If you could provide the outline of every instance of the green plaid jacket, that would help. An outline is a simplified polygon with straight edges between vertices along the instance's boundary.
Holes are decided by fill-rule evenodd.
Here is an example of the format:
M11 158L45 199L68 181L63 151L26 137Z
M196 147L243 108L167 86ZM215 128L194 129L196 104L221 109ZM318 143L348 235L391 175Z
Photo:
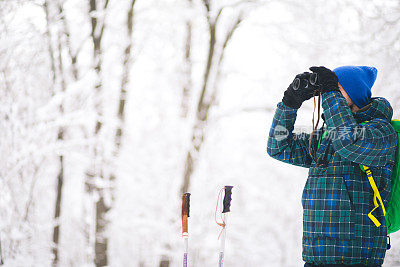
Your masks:
M338 91L322 93L323 116L325 121L324 128L319 128L313 139L312 148L313 156L316 148L316 163L308 152L310 133L293 133L297 110L286 106L282 102L278 103L269 134L267 152L271 157L284 162L303 167L309 168L308 177L302 194L303 218L303 260L310 263L319 264L353 264L382 265L387 247L387 231L384 217L381 209L374 210L374 215L382 224L378 229L366 215L373 209L373 193L366 176L360 169L359 164L363 164L370 167L384 203L387 206L390 190L390 180L392 169L394 164L397 141L396 133L390 123L393 113L392 107L386 99L380 97L372 98L367 110L357 113L352 113L343 95ZM319 148L316 143L326 129L330 133L321 140ZM359 124L365 121L370 121L363 125Z

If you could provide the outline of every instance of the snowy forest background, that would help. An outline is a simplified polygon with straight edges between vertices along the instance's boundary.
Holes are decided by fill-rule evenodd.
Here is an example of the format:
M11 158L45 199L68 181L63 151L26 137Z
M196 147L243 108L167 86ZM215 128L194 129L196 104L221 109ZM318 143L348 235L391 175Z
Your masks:
M341 0L337 1L250 0L0 0L0 236L5 266L180 266L182 259L182 246L180 213L182 192L192 192L189 226L189 266L217 266L220 228L214 223L214 210L219 189L225 185L234 185L226 245L225 266L304 266L301 257L302 213L300 198L307 175L307 169L282 164L266 155L267 136L276 105L294 76L314 65L332 68L342 65L372 65L380 71L372 95L387 97L394 109L394 117L400 118L400 95L398 80L400 65L400 1ZM384 266L400 266L400 233L392 234L392 249L388 251ZM299 111L296 125L311 128L313 102L309 100Z

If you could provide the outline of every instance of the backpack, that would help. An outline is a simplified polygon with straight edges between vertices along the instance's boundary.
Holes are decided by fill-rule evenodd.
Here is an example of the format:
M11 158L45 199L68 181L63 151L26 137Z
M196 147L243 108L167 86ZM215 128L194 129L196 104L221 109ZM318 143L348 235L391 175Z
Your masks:
M381 224L372 214L373 211L379 207L378 200L382 208L385 217L387 229L387 234L393 233L400 230L400 120L392 120L391 123L397 134L398 138L398 143L396 151L395 162L391 176L391 188L390 197L386 210L378 190L376 185L373 179L371 171L367 166L360 164L360 169L366 173L370 184L374 192L374 209L367 215L374 223L378 228ZM360 124L364 124L364 122Z
M391 120L391 124L396 132L397 133L398 141L395 158L395 163L392 171L391 178L391 187L390 198L387 207L385 208L378 189L373 178L370 168L364 165L360 164L359 165L362 171L366 173L368 179L372 189L374 192L374 196L373 200L374 204L374 208L369 212L368 216L374 223L376 227L379 227L381 224L372 213L374 211L378 208L380 204L384 214L387 228L387 234L393 233L400 230L400 120L394 119L396 120ZM318 147L325 136L329 131L325 131L322 136L318 143ZM367 121L360 123L363 124L367 122Z

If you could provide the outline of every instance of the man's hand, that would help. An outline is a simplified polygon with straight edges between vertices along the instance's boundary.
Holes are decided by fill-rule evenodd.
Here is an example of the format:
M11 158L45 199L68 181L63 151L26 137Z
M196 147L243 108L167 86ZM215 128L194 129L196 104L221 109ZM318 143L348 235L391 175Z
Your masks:
M311 74L310 72L304 72L304 73L296 75L295 79L293 81L289 86L285 92L282 101L286 106L296 109L300 108L303 102L311 98L316 88L316 87L312 85L309 83L309 79ZM300 79L300 85L298 89L296 91L294 88L294 83L297 77L298 78Z
M339 91L338 80L338 78L334 72L327 68L322 66L318 67L314 66L309 68L311 69L310 70L317 74L318 78L317 79L317 84L320 88L322 94L323 93L333 91Z

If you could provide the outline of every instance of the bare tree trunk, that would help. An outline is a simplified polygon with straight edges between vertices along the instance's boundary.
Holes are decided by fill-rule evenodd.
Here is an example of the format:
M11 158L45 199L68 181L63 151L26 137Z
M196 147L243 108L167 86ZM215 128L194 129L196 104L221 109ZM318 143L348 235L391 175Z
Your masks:
M205 138L205 131L208 120L209 111L211 107L215 102L218 91L218 80L220 79L221 69L225 51L235 31L242 20L242 14L240 14L235 22L225 35L222 44L218 45L216 42L216 28L223 9L223 8L220 9L215 19L210 18L210 8L208 0L203 0L207 13L207 18L209 30L209 44L207 64L205 69L203 83L201 92L197 106L196 120L192 132L192 141L186 157L183 181L180 193L187 192L189 188L191 179L197 158ZM210 83L210 75L214 75L214 79L211 85ZM218 54L215 53L217 48Z
M43 6L45 11L47 23L47 27L48 43L51 66L53 81L53 96L57 90L58 85L60 88L61 92L65 92L66 88L66 84L65 80L63 64L62 53L62 32L59 30L57 30L58 34L57 42L58 46L58 58L57 71L56 68L56 62L54 54L54 50L52 46L52 41L50 27L51 23L50 16L48 1L45 1ZM57 266L59 261L59 248L60 228L60 224L61 206L63 185L64 175L64 157L62 154L58 156L59 164L59 170L57 176L56 198L54 210L54 217L53 240L53 247L52 251L53 255L53 266ZM64 127L60 127L58 131L57 140L58 142L62 142L64 139ZM59 106L60 115L64 114L64 107L62 102ZM59 15L63 16L62 9L59 9ZM59 86L57 81L59 81Z
M184 174L183 180L183 184L181 188L181 194L187 192L190 184L191 175L192 175L194 167L194 160L197 156L197 154L200 150L201 145L204 139L204 125L207 121L208 109L210 106L205 99L208 87L207 87L212 64L214 55L215 41L215 22L212 22L208 16L209 30L209 44L207 64L205 69L203 82L202 89L197 107L196 117L196 121L193 128L192 133L192 141L191 148L188 150L186 158Z
M54 217L55 225L53 231L53 245L54 243L53 252L53 266L57 266L59 261L59 247L60 225L61 203L62 196L62 192L64 175L64 159L62 155L59 158L60 167L57 182L57 192L55 210ZM62 132L58 133L62 135Z
M58 18L62 25L58 29L58 70L61 81L61 91L65 92L67 87L66 72L64 69L64 64L61 50L66 49L70 58L71 70L70 70L74 81L77 81L79 77L79 73L77 63L77 57L79 53L79 50L74 54L72 50L71 40L69 28L64 12L63 1L57 1ZM53 231L53 266L58 266L59 262L59 250L60 228L61 207L63 195L64 169L65 171L64 162L64 155L59 155L59 162L60 168L57 177L57 183L56 200L54 214L55 225ZM58 135L57 139L60 143L65 140L64 136L66 129L65 127L60 127L58 131ZM46 17L48 17L48 0L44 4L46 12ZM64 114L64 107L62 103L59 107L60 114ZM52 69L55 69L54 57L53 57ZM56 75L55 71L53 75Z
M188 112L189 108L189 102L192 84L191 74L192 74L191 48L192 38L192 21L190 17L186 22L186 28L185 51L184 59L185 75L185 79L183 87L182 96L181 106L182 112L182 117L187 117ZM188 0L188 4L192 9L192 0Z
M103 127L102 119L103 111L101 100L99 100L94 104L98 119L95 125L94 136L97 141L93 151L94 163L99 165L94 165L92 169L87 174L87 189L89 193L95 192L98 196L95 205L96 220L95 225L95 257L94 261L96 266L106 266L109 264L108 255L108 247L109 239L105 232L108 229L109 221L107 214L112 207L114 199L114 185L116 177L115 170L111 170L110 176L105 176L103 169L102 152L98 147L102 145L99 139L99 134ZM118 124L115 130L113 154L115 158L119 156L124 130L127 90L129 82L129 75L131 68L133 40L132 36L133 32L134 8L136 0L131 0L127 14L127 20L126 25L128 41L124 50L123 61L123 72L121 82L117 114ZM92 17L91 20L92 27L91 38L93 40L95 69L97 76L97 81L95 85L97 96L100 96L102 92L102 82L101 78L102 70L102 64L101 60L103 54L101 41L105 26L104 21L100 22L97 17ZM107 188L98 188L92 179L98 179L107 183ZM98 10L97 3L95 0L90 0L90 13ZM103 9L104 14L108 4L108 0L106 0ZM108 197L106 202L106 194Z
M127 31L128 41L124 51L123 62L123 73L121 83L117 116L118 120L118 125L115 131L114 140L114 150L113 155L116 159L119 155L124 131L125 117L126 105L127 91L127 87L129 83L129 74L131 69L133 38L132 39L133 31L134 11L134 7L136 0L131 0L129 10L127 16ZM105 227L107 227L105 219L106 214L111 208L114 201L114 188L116 177L115 170L112 170L109 179L109 192L111 196L111 202L107 207L104 203L104 198L100 198L101 202L97 204L96 214L96 233L103 231ZM102 249L106 254L107 252L108 237L104 243L104 247L101 247L96 241L96 253ZM99 220L103 221L102 229L97 228L100 225ZM103 265L96 265L99 266L105 266Z
M105 0L101 10L97 0L90 0L89 5L89 15L91 23L91 31L90 36L93 46L93 67L96 73L95 90L95 99L94 108L97 116L93 135L95 141L92 153L92 165L86 174L86 189L89 195L96 193L98 196L95 201L95 215L94 254L94 262L96 266L108 266L108 257L107 253L108 247L108 239L105 233L106 227L108 224L108 220L105 216L109 209L105 201L105 194L106 188L99 187L95 180L105 181L104 172L103 174L102 143L99 134L103 127L102 116L103 118L103 105L101 97L103 89L102 78L102 62L103 52L101 44L102 44L102 39L105 28L105 24L104 17L110 0ZM103 19L99 19L98 14L102 13ZM90 231L89 229L88 234L89 242L90 244Z
M70 33L69 27L64 13L63 3L58 2L58 10L60 18L60 20L62 24L62 32L65 38L65 48L67 49L68 53L71 63L71 71L74 81L77 81L79 77L79 73L77 63L77 58L80 51L79 50L74 53L73 53L72 49Z
M60 79L61 88L61 92L65 93L67 87L66 74L62 54L63 48L68 50L71 62L71 68L72 76L75 81L78 80L78 70L76 62L77 54L73 55L72 51L69 28L64 13L63 2L58 1L57 5L58 17L63 27L58 29L58 71ZM60 228L60 220L63 194L64 172L65 168L64 164L65 156L61 154L59 157L59 164L60 168L57 177L57 183L56 200L54 214L55 225L53 231L53 266L58 266L59 262L59 250ZM65 127L60 127L58 131L57 141L61 143L65 140L64 136L66 129ZM62 102L59 107L59 111L61 115L65 112L64 104Z
M55 64L54 53L52 43L51 33L50 26L51 23L50 18L48 3L48 0L46 0L43 4L44 12L45 10L46 22L46 32L48 43L48 47L50 60L52 76L52 81L54 85L56 82L56 73Z
M61 208L63 187L64 173L64 157L62 153L59 157L59 162L60 166L59 171L57 178L57 192L54 219L56 223L53 233L53 241L54 245L53 252L54 256L53 261L53 266L57 266L59 259L58 255L59 253L59 240L60 222ZM62 52L63 48L62 43L62 36L63 34L60 29L58 32L58 71L60 76L61 90L64 93L66 90L66 85L64 69L63 65ZM64 141L64 134L65 130L64 127L60 127L58 131L57 141L61 143ZM62 102L59 107L59 112L62 117L64 113L64 105ZM62 9L59 9L59 14L62 18L64 16L62 13Z
M119 122L118 126L115 133L115 140L114 157L118 157L121 145L121 139L122 139L125 120L125 114L127 91L127 87L129 83L129 74L131 69L132 53L131 53L133 45L133 35L134 7L136 0L131 0L127 17L127 31L128 41L126 47L124 51L123 68L123 73L121 82L118 111L117 115Z

